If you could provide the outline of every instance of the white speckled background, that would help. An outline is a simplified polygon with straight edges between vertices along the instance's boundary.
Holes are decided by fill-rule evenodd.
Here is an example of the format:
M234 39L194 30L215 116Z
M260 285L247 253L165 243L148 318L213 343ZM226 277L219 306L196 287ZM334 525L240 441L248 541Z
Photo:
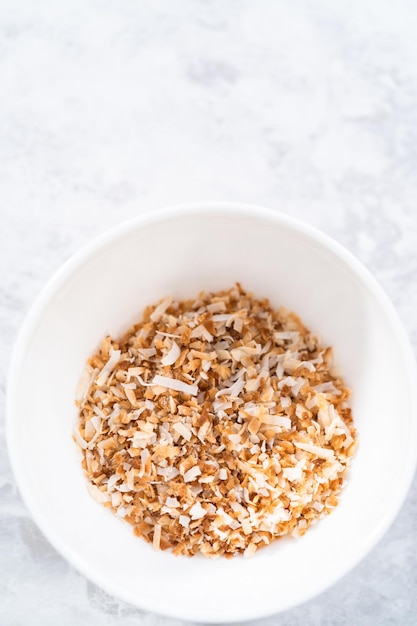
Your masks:
M417 350L417 5L415 0L346 1L306 0L281 2L277 0L70 0L2 0L0 7L0 382L1 402L0 443L0 623L5 626L94 626L173 626L177 622L141 612L109 596L84 579L55 552L34 525L17 492L7 458L4 429L4 400L8 363L16 332L30 303L57 267L74 251L93 236L124 219L162 205L196 199L240 200L276 207L316 225L345 245L371 269L394 301ZM259 622L259 626L408 625L417 624L417 482L390 532L359 566L327 592L304 606Z

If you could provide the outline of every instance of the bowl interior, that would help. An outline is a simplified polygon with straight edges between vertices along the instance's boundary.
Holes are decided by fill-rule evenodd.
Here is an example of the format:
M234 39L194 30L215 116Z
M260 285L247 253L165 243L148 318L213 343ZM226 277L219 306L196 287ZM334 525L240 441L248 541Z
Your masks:
M327 587L366 553L390 522L403 497L415 452L408 364L393 313L367 275L348 255L320 236L279 216L247 209L233 210L218 206L194 212L180 211L128 225L88 248L71 261L49 285L25 325L17 351L11 385L9 432L10 450L20 488L38 524L60 552L89 577L109 591L141 607L182 618L209 621L229 621L265 615L295 605ZM320 334L324 342L334 347L336 362L353 392L353 413L359 433L360 445L338 509L299 540L282 540L251 558L217 559L175 557L168 553L155 553L149 545L133 536L132 529L90 498L72 433L76 417L74 394L86 360L106 333L117 336L140 318L144 307L171 293L180 298L231 286L236 280L259 296L269 297L273 305L284 305L298 313L307 326Z

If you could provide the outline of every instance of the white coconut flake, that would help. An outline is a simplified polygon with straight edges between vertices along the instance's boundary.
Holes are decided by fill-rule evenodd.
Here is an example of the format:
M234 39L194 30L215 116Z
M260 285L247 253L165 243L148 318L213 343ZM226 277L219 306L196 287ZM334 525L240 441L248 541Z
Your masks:
M177 360L181 353L181 349L180 348L174 340L170 349L168 353L161 360L162 365L165 366L169 366L175 363L176 359Z
M217 392L215 397L218 398L223 395L227 395L233 398L237 398L245 386L245 381L243 376L237 380L234 384Z
M152 348L138 348L138 352L143 358L147 359L151 358L157 354L156 350L153 346Z
M291 429L291 420L289 417L278 415L273 415L264 414L261 417L261 422L268 425L279 426L289 430Z
M85 439L89 442L96 432L96 430L93 425L91 419L90 419L86 421L85 426Z
M162 301L154 310L150 317L151 321L155 323L159 321L171 304L172 302L172 297L168 297Z
M142 450L140 454L141 462L144 466L146 463L146 462L150 456L150 453L148 449L146 448Z
M224 302L223 301L219 301L211 304L206 305L207 311L208 311L213 314L221 312L226 310L226 306Z
M103 386L107 381L115 366L119 361L121 353L121 350L113 350L111 347L110 352L110 358L103 367L99 375L96 380L97 386Z
M196 502L191 508L189 512L191 517L191 520L196 520L200 519L206 515L206 513L205 509L201 506L200 502Z
M186 441L190 441L192 434L190 430L184 423L181 422L177 422L173 424L173 426L174 430L183 437Z
M180 525L184 527L184 528L188 528L190 523L191 519L188 515L180 515L179 520Z
M85 450L88 448L88 443L81 435L77 426L74 430L74 437L76 441L81 448Z
M98 418L98 423L100 423L101 419L106 419L107 416L106 416L105 412L101 409L95 404L92 407L93 411L97 417L92 418L93 420L97 420Z
M317 385L313 386L312 389L317 393L329 393L333 395L341 395L341 394L340 390L336 388L333 382L327 382Z
M198 385L195 384L191 385L177 379L172 378L165 376L157 375L153 377L152 385L156 385L177 391L188 394L196 396L198 393Z
M176 508L180 507L180 503L177 498L173 497L168 497L165 502L166 506L170 507L171 508Z
M156 523L154 526L153 543L152 541L153 549L157 551L160 549L160 545L161 535L162 528L160 524Z
M302 388L306 382L306 381L304 378L300 377L296 379L296 380L292 387L292 392L294 396L298 396Z
M303 368L304 368L311 372L315 372L316 370L315 366L312 362L308 361L301 361L300 363L300 367Z
M249 543L245 550L243 554L244 558L249 558L254 555L257 550L257 546L255 543L251 542L252 543Z
M233 517L231 517L228 513L227 514L221 506L217 510L217 515L219 520L218 524L221 526L226 526L233 527L233 525L235 521Z
M184 478L184 482L192 482L197 476L201 475L201 471L198 465L195 465L186 472L185 473L183 477Z
M76 399L79 403L83 403L88 395L88 394L97 371L93 369L89 366L87 366L82 375L78 384L76 394Z
M231 314L216 314L212 316L212 321L216 323L220 323L227 322L231 316L229 315Z
M332 449L325 448L304 442L293 441L294 445L298 448L305 451L310 453L320 458L327 459L334 457L334 453Z
M287 396L282 396L280 400L281 406L283 408L287 408L291 406L291 399Z
M298 462L296 466L282 469L283 477L291 482L298 481L302 478L303 474L303 469L306 463L306 459L302 459L302 460Z
M163 331L157 330L156 329L155 334L158 335L175 339L180 339L181 337L182 336L177 334L165 332Z
M233 327L236 332L241 333L243 329L243 319L241 318L235 318L233 323Z
M105 491L101 491L97 486L90 483L87 483L87 488L90 494L97 502L101 503L105 503L110 501L110 495Z
M114 474L108 479L107 486L108 490L110 491L113 489L117 482L123 478L120 474Z
M201 324L194 328L191 334L191 337L194 338L200 337L204 339L209 342L213 342L213 335L207 330L203 324Z
M180 473L178 469L176 467L172 466L167 466L169 467L158 467L157 469L157 473L158 475L163 477L168 481L175 479Z
M116 517L122 519L128 515L128 508L126 507L121 506L117 509L116 513Z
M300 333L296 331L276 331L278 332L274 332L274 337L275 341L291 341L294 343L298 342L300 337Z

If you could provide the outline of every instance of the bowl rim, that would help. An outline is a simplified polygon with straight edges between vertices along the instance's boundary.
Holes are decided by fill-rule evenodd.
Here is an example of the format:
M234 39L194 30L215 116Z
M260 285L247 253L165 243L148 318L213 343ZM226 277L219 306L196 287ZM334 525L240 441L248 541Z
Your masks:
M412 347L399 315L388 296L371 272L350 252L335 240L315 227L299 219L276 210L246 203L216 200L212 201L182 203L147 211L108 229L86 243L68 258L48 280L30 307L18 333L12 352L7 383L6 406L6 438L8 453L14 477L23 501L36 525L58 553L86 577L110 594L138 608L158 614L190 621L203 622L204 618L192 607L180 607L174 611L141 598L140 603L128 593L113 589L106 579L102 580L102 573L87 563L62 540L58 531L49 525L48 519L39 508L26 483L25 473L20 464L15 401L19 384L19 373L30 339L51 299L69 277L89 259L113 242L138 228L188 215L222 214L264 219L283 226L317 244L339 259L374 296L386 315L400 347L407 375L407 384L410 388L417 379L417 366ZM299 602L290 603L258 611L239 610L232 616L219 613L218 619L211 619L212 623L243 621L264 617L301 605L329 588L358 564L371 550L387 531L398 514L411 486L417 463L417 399L410 394L412 417L408 451L403 470L403 480L390 504L390 509L384 520L369 539L366 550L359 555L347 558L330 580L326 578L307 593L301 594Z

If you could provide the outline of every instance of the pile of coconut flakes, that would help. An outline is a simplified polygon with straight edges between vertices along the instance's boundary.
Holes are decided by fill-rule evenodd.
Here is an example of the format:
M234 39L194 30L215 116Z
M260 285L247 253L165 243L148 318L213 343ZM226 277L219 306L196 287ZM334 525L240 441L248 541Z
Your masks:
M254 554L257 549L284 535L299 536L337 505L345 473L357 444L348 400L349 391L333 369L331 348L322 348L317 337L305 328L297 316L284 309L273 310L267 300L256 300L238 285L227 291L200 294L196 300L178 301L168 298L145 311L143 319L118 340L106 336L99 352L90 358L78 390L79 421L74 434L83 454L82 462L92 496L134 527L134 532L159 549L171 548L175 554L193 555L199 552L210 557Z

